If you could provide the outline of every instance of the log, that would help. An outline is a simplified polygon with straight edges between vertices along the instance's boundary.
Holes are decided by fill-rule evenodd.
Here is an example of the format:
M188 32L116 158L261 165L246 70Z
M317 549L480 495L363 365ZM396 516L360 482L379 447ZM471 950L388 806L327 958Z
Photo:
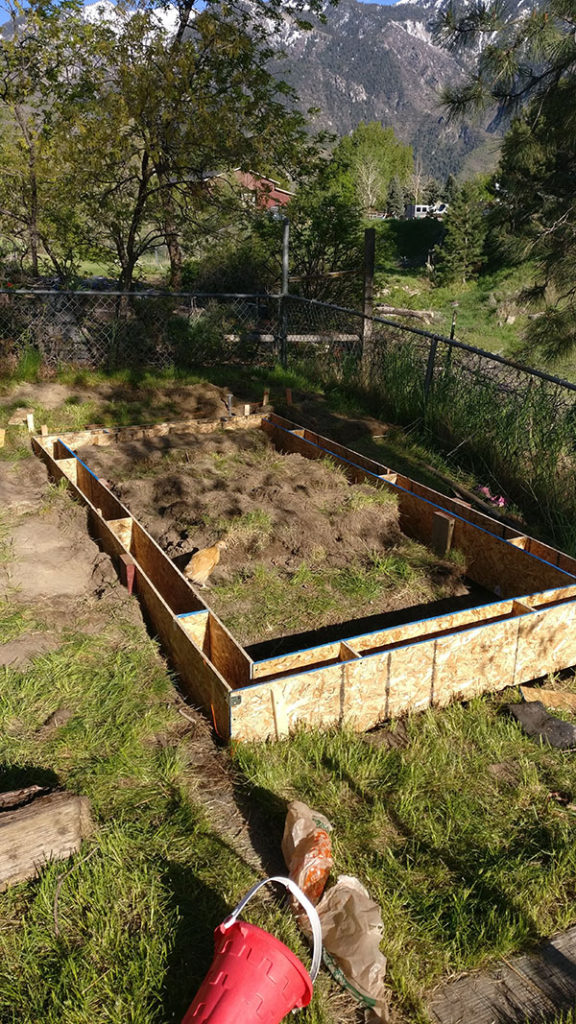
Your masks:
M394 316L409 317L419 319L425 323L429 323L434 320L435 314L433 310L414 310L414 309L378 304L374 309L374 316Z
M21 808L0 813L0 892L12 884L36 877L47 861L64 859L77 852L83 839L89 835L92 828L88 798L60 792L41 797Z

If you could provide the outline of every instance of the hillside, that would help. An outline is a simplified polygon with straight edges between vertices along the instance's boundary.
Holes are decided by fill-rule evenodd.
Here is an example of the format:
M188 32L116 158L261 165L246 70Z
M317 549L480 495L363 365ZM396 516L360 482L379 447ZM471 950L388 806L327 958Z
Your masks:
M441 88L464 77L469 58L458 58L436 45L432 38L432 26L442 3L402 3L389 7L349 0L341 0L336 9L327 9L325 24L316 23L310 32L298 30L289 17L285 17L283 30L279 39L286 56L277 69L296 89L303 109L315 108L314 123L340 136L349 132L360 122L376 120L393 127L402 141L412 144L417 155L421 156L425 171L441 179L459 170L468 156L480 147L491 156L481 162L484 169L495 166L498 132L490 125L491 115L487 116L483 124L448 124L440 99Z

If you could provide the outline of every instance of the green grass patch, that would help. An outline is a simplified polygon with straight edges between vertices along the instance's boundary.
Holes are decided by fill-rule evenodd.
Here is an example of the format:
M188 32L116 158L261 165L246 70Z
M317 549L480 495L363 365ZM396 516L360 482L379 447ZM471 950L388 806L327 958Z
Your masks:
M15 640L20 636L27 632L36 625L30 610L15 607L11 602L2 600L0 603L0 636L2 639L2 643L9 643Z
M181 1019L212 959L213 930L256 879L255 873L208 821L195 796L205 781L196 768L194 750L171 703L172 682L144 630L116 621L114 631L97 637L69 633L58 650L37 660L24 672L0 668L0 781L4 790L35 782L58 784L90 798L96 828L71 863L59 862L44 867L38 880L13 886L2 897L0 912L0 1020L28 1024L106 1024L110 1021L159 1024ZM262 903L249 916L290 943L306 961L307 954L289 915L273 904ZM331 1024L325 981L303 1019L308 1024ZM72 714L60 728L44 725L54 711L65 708Z
M408 742L404 749L375 748L362 737L344 732L324 734L302 731L288 742L234 747L234 758L254 801L261 803L269 815L271 828L281 837L285 801L300 798L327 815L334 825L334 872L358 875L382 909L389 980L410 1020L424 1020L423 993L447 973L479 968L496 959L524 949L576 920L576 850L573 843L574 817L548 796L555 789L576 794L576 766L573 759L524 737L515 723L497 711L501 702L515 697L509 693L495 699L478 699L467 705L456 704L444 711L430 711L407 720Z
M443 596L442 586L433 584L429 573L438 559L420 545L408 542L399 549L385 553L369 552L361 561L357 559L344 567L326 565L324 551L319 548L314 561L302 563L294 570L256 563L235 573L232 581L212 586L211 604L234 634L244 643L321 627L343 616L355 618L363 614L373 614L389 599L394 607L401 607Z

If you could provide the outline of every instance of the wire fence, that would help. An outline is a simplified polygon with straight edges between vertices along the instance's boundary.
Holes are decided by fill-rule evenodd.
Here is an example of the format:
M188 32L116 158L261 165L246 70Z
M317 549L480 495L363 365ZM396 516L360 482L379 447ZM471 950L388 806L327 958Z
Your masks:
M384 418L405 424L418 424L462 464L482 475L491 486L544 523L548 536L569 550L576 550L576 385L443 336L378 317L368 318L357 312L290 297L284 315L287 324L286 365L326 385L349 384L370 398L376 411Z
M231 364L270 367L278 362L322 386L342 385L361 391L381 416L403 424L418 423L450 452L459 452L461 462L485 473L487 479L519 505L532 510L546 523L549 537L576 551L576 385L429 331L296 296L34 291L0 291L0 369L10 370L31 348L48 368L72 364L110 370L130 366L164 369Z
M266 364L274 361L277 330L277 302L264 295L230 295L135 293L80 291L6 291L0 291L0 358L5 365L17 362L28 349L37 352L46 366L52 368L69 364L112 370L128 366L143 366L160 369L229 362Z

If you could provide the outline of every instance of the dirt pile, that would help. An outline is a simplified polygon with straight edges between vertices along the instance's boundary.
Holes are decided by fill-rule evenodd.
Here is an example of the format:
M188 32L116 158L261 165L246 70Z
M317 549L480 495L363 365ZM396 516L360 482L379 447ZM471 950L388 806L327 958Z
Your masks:
M462 564L438 560L431 552L403 536L399 526L395 496L367 484L351 485L341 470L327 460L311 461L298 454L280 454L259 430L156 438L103 449L87 448L78 453L99 475L104 476L125 505L183 570L194 551L224 538L229 546L211 581L213 589L208 601L244 642L255 642L273 634L296 632L312 622L315 627L353 617L369 609L386 611L439 597L465 593Z

